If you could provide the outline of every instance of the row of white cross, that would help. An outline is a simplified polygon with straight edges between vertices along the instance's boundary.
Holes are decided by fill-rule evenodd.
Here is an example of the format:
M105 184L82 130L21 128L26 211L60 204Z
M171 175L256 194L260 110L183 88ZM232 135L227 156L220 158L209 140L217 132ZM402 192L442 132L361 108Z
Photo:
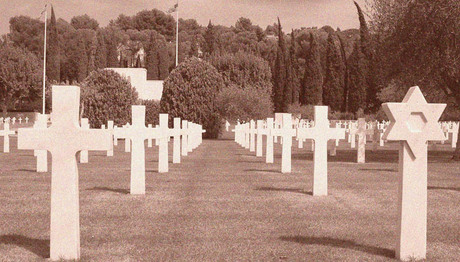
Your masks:
M174 118L174 128L168 128L168 114L160 114L160 125L154 128L145 126L145 106L132 106L132 125L124 128L117 128L113 126L113 121L108 121L108 129L90 129L87 119L82 119L80 124L79 119L80 88L75 86L52 86L52 105L53 111L51 124L48 128L46 115L40 115L34 128L19 128L18 133L18 149L34 150L37 157L37 169L44 170L47 163L47 150L52 154L51 190L50 260L69 259L80 259L79 191L78 180L78 170L76 158L76 153L80 151L80 159L84 162L88 160L88 150L107 151L107 156L113 156L113 146L119 139L125 139L125 144L130 145L131 157L131 180L130 190L131 194L145 194L145 153L144 140L149 139L155 139L159 146L159 172L168 172L168 139L173 136L173 163L179 163L181 155L186 155L201 144L203 131L201 125L186 121L182 121L182 128L180 118Z
M296 136L299 141L310 139L314 141L314 169L313 196L320 196L327 195L327 141L332 140L345 139L345 129L339 128L331 128L327 116L328 106L315 106L315 117L314 126L305 127L301 125L294 129L293 126L291 114L285 113L278 113L275 115L276 121L272 118L268 118L265 124L263 120L257 120L257 128L254 121L244 124L237 124L234 129L236 142L252 152L256 151L256 156L262 156L263 140L264 135L266 138L266 163L273 163L273 148L274 142L281 138L282 146L281 173L291 173L291 156L292 138Z
M11 118L9 117L5 117L7 118L0 117L0 123L10 123L15 124L17 120L21 125L23 120L22 117L17 118L15 117ZM25 123L28 123L29 122L29 118L27 117L25 117Z
M439 119L447 104L428 104L419 88L411 87L401 103L386 103L381 106L391 121L380 126L376 124L373 131L367 127L364 119L359 119L356 129L352 127L349 131L349 135L358 134L358 162L361 162L359 157L364 157L364 146L366 135L377 134L380 128L385 129L383 136L379 136L381 140L399 141L398 216L397 226L398 232L396 251L396 257L401 260L420 259L426 258L427 217L427 169L428 141L443 141L447 139L445 131L439 123ZM266 163L273 163L273 138L282 137L282 173L291 172L291 148L292 138L296 136L298 140L309 139L314 140L313 196L327 195L327 140L345 139L345 128L331 128L327 115L327 106L315 106L315 118L313 127L298 126L293 128L291 114L281 114L282 122L275 121L271 118L267 119L265 126L262 120L257 122L257 129L254 121L244 124L237 124L234 130L236 142L252 151L256 150L256 155L261 157L262 147L262 135L267 135L266 144ZM452 129L456 129L452 123ZM351 137L351 143L355 139Z

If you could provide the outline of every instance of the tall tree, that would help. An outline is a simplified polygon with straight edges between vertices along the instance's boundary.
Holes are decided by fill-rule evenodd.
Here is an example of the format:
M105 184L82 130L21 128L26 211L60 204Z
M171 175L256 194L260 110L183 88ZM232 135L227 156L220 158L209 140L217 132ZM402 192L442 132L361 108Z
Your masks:
M343 103L343 98L344 92L343 88L344 84L344 64L337 47L335 43L334 34L332 31L328 36L327 44L326 59L326 74L323 89L323 104L330 106L331 110L336 111L340 111Z
M289 84L291 85L292 99L291 103L299 103L300 89L299 70L299 66L297 58L297 46L294 31L293 29L291 32L291 43L289 49L289 57L290 67L287 68L291 71L288 71L289 75L288 80L289 78Z
M396 1L391 5L387 5L387 0L374 0L373 13L373 28L375 28L378 39L377 44L377 57L382 58L382 66L385 70L385 85L395 81L399 82L400 88L406 88L416 84L428 93L435 93L431 100L435 99L441 102L447 102L452 105L446 109L460 112L460 18L460 2L456 0L432 0ZM460 138L453 156L453 160L460 160Z
M208 55L212 55L213 54L215 50L216 42L215 29L210 19L204 35L205 44L204 47L204 53Z
M3 115L5 118L8 108L14 108L19 103L23 101L27 101L29 102L39 97L40 97L41 83L42 83L41 74L42 73L39 59L32 53L22 48L15 47L7 43L0 43L0 101L2 105Z
M358 3L354 2L357 9L360 25L360 43L361 51L367 61L367 67L362 69L365 70L366 82L366 101L367 105L366 109L369 111L374 112L378 110L380 106L381 102L377 99L377 94L379 90L377 79L377 67L374 60L374 53L373 49L371 36L363 12Z
M97 69L107 68L107 50L105 38L103 34L98 29L97 34L97 44L95 61L95 65Z
M344 78L343 95L343 100L342 109L341 107L342 112L347 112L348 110L348 104L349 84L349 67L345 49L345 42L341 35L340 34L336 35L338 36L340 47L340 52L344 67L344 72L343 76ZM340 31L340 29L337 30Z
M367 61L358 42L356 42L352 53L349 59L349 79L348 102L348 110L353 113L356 113L360 109L364 110L366 103L366 85L366 63Z
M46 63L47 67L46 74L50 81L54 81L58 83L60 82L60 55L59 38L56 23L56 19L53 6L51 9L51 17L48 29L49 31L49 37L47 51L47 59Z
M286 43L285 43L279 18L278 17L278 22L277 29L279 37L278 38L278 44L277 51L273 73L273 97L275 112L286 112L287 108L288 101L287 101L289 97L292 97L292 93L285 92L287 84L287 76L286 53Z
M310 43L308 52L307 52L305 68L300 97L300 103L303 105L322 105L323 87L323 78L321 65L320 54L319 46L316 38L313 33L310 33Z

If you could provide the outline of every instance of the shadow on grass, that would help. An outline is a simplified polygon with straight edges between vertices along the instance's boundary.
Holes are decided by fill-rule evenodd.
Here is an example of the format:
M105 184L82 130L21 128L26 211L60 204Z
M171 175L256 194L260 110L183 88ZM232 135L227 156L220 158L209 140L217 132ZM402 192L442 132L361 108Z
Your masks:
M45 240L41 239L35 239L20 235L14 234L8 235L0 235L0 244L13 245L24 248L37 255L43 258L50 258L50 240L48 239Z
M296 188L284 188L266 187L259 187L255 189L259 191L269 191L282 192L286 192L297 193L307 195L313 195L311 191L306 191L302 189Z
M397 170L390 168L384 169L386 168L360 168L357 170L364 171L375 171L390 172L397 172Z
M28 169L19 169L16 171L24 172L28 172L37 173L36 170Z
M253 169L247 169L243 171L246 172L263 172L276 173L280 173L280 174L282 173L278 170L269 170Z
M375 255L377 255L389 258L395 258L395 251L393 250L356 243L355 241L350 240L338 239L327 237L317 237L295 236L281 236L279 239L286 241L294 242L302 244L311 245L321 245L331 247L345 248L349 249L363 252Z
M120 189L104 187L92 187L94 188L87 189L85 190L96 191L107 191L123 194L129 194L129 190L125 189Z
M244 163L263 163L261 162L265 163L265 161L259 160L254 161L246 160L240 160L237 162Z
M432 186L428 186L428 190L450 190L460 192L460 188L452 187L444 187Z

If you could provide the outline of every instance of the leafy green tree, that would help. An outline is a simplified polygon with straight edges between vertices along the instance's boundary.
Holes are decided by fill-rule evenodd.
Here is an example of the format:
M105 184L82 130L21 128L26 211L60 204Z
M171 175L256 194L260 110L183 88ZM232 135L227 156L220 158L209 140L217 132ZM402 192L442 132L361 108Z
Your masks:
M376 57L380 57L384 86L396 81L402 89L418 84L424 92L437 94L432 99L442 100L460 111L460 19L460 2L455 0L420 0L395 2L389 5L388 0L375 0L371 6L372 14L372 27L377 40L376 47ZM460 160L460 141L454 153L453 159Z
M306 56L306 61L305 68L300 97L300 103L303 105L322 105L323 89L323 78L320 58L320 54L317 40L313 33L310 33L310 43L308 52Z
M76 29L85 29L98 30L99 28L99 24L97 21L86 14L84 15L76 16L71 19L70 24Z
M222 75L226 86L234 85L240 88L244 89L248 87L254 88L265 92L271 95L272 91L271 72L268 62L261 58L241 51L235 54L231 54L227 53L219 56L215 55L210 58L210 62Z
M46 74L48 79L55 82L60 83L60 61L61 63L60 54L59 39L56 22L56 19L53 6L51 8L51 18L49 23L48 32L49 37L47 51L47 58L46 65L47 63Z
M123 125L131 121L131 105L134 105L138 103L138 94L128 81L117 73L111 70L107 70L99 69L91 73L81 84L82 92L81 99L82 117L88 118L92 127L99 127L103 124L106 124L108 120L113 120L116 125Z
M20 103L24 101L30 102L40 97L42 84L41 73L42 73L40 60L32 53L22 48L12 46L11 44L5 43L0 43L0 100L2 104L3 115L5 118L8 108L14 108Z
M204 136L208 138L217 138L219 134L221 125L221 119L216 101L217 94L224 88L224 81L221 74L208 62L195 58L190 58L182 63L174 69L165 81L162 98L160 104L162 112L169 113L171 118L175 117L179 117L202 125L206 132Z
M21 16L23 15L10 18L10 32L8 36L9 40L13 42L15 46L21 47L26 49L33 53L38 57L43 57L43 42L44 38L43 34L44 30L44 23L38 19L34 19L27 16Z
M327 45L326 72L323 88L323 103L331 108L332 111L339 111L341 108L343 103L344 69L343 61L337 48L334 37L334 33L330 33L328 38Z
M262 90L251 87L247 87L243 89L235 85L231 85L220 91L216 99L221 117L229 121L248 121L252 119L264 119L271 116L273 113L273 104L270 93L268 93Z

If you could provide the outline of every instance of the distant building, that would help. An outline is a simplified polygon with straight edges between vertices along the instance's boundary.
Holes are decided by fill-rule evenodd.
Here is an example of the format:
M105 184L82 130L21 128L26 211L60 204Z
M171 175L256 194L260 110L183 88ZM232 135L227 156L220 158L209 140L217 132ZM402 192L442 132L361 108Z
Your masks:
M144 68L106 68L106 70L112 70L116 72L127 79L136 90L138 93L140 99L147 100L153 100L160 101L162 96L163 88L163 80L147 80L147 70Z

